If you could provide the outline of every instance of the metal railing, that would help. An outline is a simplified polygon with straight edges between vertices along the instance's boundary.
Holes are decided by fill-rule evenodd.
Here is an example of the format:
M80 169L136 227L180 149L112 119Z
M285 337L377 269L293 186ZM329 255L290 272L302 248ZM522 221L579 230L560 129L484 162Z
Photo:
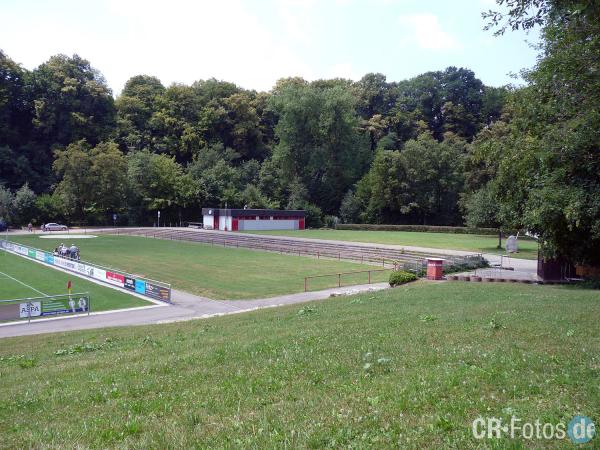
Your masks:
M381 272L386 272L394 269L373 269L371 270L355 271L347 272L343 272L328 274L309 276L304 277L304 292L308 292L308 280L313 279L320 278L333 277L337 277L337 287L342 287L342 276L347 275L351 275L367 273L368 275L368 284L372 284L372 273Z
M4 300L0 300L0 322L4 322L14 320L27 319L27 323L31 323L33 317L40 317L40 318L65 314L80 315L85 314L89 316L92 309L92 304L91 297L88 292L83 292L79 293L48 295L40 297L30 297ZM10 307L13 305L18 305L16 309ZM22 315L25 311L26 315Z
M64 261L69 261L75 264L80 264L91 267L100 269L106 272L114 272L125 277L150 283L162 288L168 289L169 293L168 303L171 303L171 284L146 277L139 276L117 268L102 265L82 260L78 260L67 257L56 255L51 251L47 251L16 242L14 242L3 239L2 242L16 246L22 247L37 252L50 255L54 258L58 258ZM23 254L14 250L10 250L1 245L0 246L0 250L4 250L14 254L20 256L47 264L47 263L29 255ZM56 264L51 264L52 267L56 266L56 267L100 281L98 278L92 277L78 270L66 267ZM105 284L112 284L104 280Z

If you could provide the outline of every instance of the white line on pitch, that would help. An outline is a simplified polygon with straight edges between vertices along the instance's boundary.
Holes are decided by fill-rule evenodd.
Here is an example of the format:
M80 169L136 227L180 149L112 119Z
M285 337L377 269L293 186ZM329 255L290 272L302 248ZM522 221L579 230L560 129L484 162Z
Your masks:
M26 287L27 287L40 294L46 297L48 297L48 294L46 294L25 283L3 272L0 272L0 274L4 275L9 278L21 284Z

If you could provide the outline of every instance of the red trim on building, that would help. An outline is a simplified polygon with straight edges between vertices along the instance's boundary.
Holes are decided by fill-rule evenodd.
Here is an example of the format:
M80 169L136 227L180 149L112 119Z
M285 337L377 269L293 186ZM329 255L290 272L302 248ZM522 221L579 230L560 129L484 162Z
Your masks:
M305 220L304 218L300 218L299 221L299 228L300 230L304 230L305 228Z
M238 231L238 218L233 217L232 220L232 231Z

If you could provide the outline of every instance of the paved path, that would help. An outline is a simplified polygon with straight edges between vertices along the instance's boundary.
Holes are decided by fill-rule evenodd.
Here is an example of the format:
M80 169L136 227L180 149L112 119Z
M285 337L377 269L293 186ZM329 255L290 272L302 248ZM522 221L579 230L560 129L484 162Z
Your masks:
M293 294L261 299L243 300L214 300L175 290L172 291L173 305L160 306L135 310L93 314L89 316L67 317L50 320L38 320L29 324L25 323L10 325L0 326L0 338L5 337L88 329L166 323L205 318L216 316L246 312L259 309L327 299L333 294L351 294L373 290L381 290L389 287L388 283L376 283L378 284L351 286L320 291Z

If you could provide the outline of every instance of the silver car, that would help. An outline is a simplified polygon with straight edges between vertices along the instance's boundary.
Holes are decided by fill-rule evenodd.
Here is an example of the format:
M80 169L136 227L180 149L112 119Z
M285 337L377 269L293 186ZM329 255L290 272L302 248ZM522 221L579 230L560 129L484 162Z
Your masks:
M54 223L48 223L43 225L42 226L42 231L67 231L68 227L65 225Z

